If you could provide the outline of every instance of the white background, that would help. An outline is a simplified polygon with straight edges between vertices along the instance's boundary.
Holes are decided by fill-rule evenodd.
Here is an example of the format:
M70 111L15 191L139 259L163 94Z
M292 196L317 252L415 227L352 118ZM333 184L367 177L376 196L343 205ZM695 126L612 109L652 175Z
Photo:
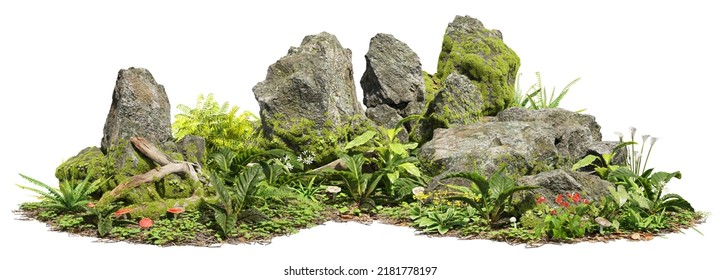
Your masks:
M68 273L84 278L123 279L163 275L170 279L192 279L223 276L227 279L264 275L258 279L295 279L281 274L289 266L333 266L372 268L379 266L439 266L436 276L405 279L449 279L466 275L478 279L494 277L579 278L651 277L658 279L682 277L709 278L716 268L718 231L715 216L699 227L704 236L691 230L649 242L615 242L607 244L552 245L533 250L489 241L462 241L414 236L411 229L380 225L336 224L320 226L293 236L276 239L271 245L227 246L218 249L186 247L160 248L146 245L110 244L48 231L38 222L18 221L10 211L33 197L13 184L22 182L19 172L55 184L54 167L87 146L99 145L118 69L133 67L147 68L166 89L173 108L180 104L193 106L199 93L214 93L218 101L229 101L257 114L258 107L250 88L264 79L267 67L285 54L290 46L298 46L304 36L326 31L336 35L343 46L352 50L356 82L365 70L364 55L371 37L380 32L393 34L417 52L426 71L434 73L445 27L458 14L479 18L487 27L502 30L506 43L520 55L523 89L534 83L534 71L541 71L546 85L561 87L576 77L582 77L561 105L571 111L584 108L598 120L606 140L615 140L614 133L635 125L640 133L660 137L651 157L651 165L666 171L682 170L684 177L669 184L672 191L682 194L699 210L717 213L717 128L718 74L717 9L701 1L597 1L590 3L575 1L406 1L363 1L265 1L261 4L226 4L209 1L191 5L182 1L123 1L107 4L103 1L28 1L0 4L0 78L2 137L0 230L1 278L69 277ZM307 278L298 279L342 279L338 277ZM362 101L362 91L357 83L358 97Z

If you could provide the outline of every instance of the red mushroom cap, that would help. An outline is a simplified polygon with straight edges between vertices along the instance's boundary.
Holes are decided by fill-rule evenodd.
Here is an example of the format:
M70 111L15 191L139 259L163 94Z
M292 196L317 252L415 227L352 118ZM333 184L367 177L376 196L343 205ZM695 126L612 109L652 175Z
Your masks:
M145 217L140 220L139 223L138 223L141 228L146 229L152 227L154 223L152 219Z
M181 213L185 211L183 208L179 207L173 207L168 209L167 208L167 212L174 214L178 214Z
M114 213L116 217L120 217L121 216L129 213L132 212L132 209L128 208L123 208L118 210Z
M95 206L95 204L91 202L89 202L85 205L89 208L94 208Z

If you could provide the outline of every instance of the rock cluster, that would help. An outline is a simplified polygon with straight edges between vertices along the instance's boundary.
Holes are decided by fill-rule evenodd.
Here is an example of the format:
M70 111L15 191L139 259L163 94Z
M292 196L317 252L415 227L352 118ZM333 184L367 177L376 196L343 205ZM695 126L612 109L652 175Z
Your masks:
M266 78L252 88L259 107L265 136L293 143L293 133L299 124L309 125L303 133L355 125L353 119L370 120L379 126L392 128L403 118L413 115L423 116L421 121L406 123L401 139L411 139L423 144L417 158L436 176L428 189L439 186L439 180L450 171L479 171L488 176L501 168L523 184L543 186L536 193L551 196L557 193L582 192L595 199L605 193L608 183L586 173L569 171L571 165L589 153L608 153L617 143L603 142L599 126L593 116L557 109L534 110L515 108L513 88L519 64L519 57L504 43L501 31L486 29L479 20L466 16L458 16L448 25L444 35L436 74L423 73L419 56L406 44L389 34L378 34L371 39L365 58L367 67L360 81L367 110L363 110L357 99L351 62L351 51L343 47L335 36L325 32L305 37L299 47L291 47L287 54L268 67ZM149 71L139 68L130 68L119 72L100 147L89 147L58 167L56 176L61 179L81 179L90 172L97 176L112 175L114 179L103 191L116 185L119 181L154 168L154 163L136 152L128 141L130 137L145 137L175 159L203 163L206 157L204 139L192 136L173 142L170 125L170 105L163 86L156 83ZM161 197L151 193L137 193L131 201L140 203L155 199L187 197L198 186L190 186L177 176L169 176L154 185ZM615 163L622 161L622 153L614 159Z
M540 174L557 169L569 169L571 165L590 153L598 153L597 148L617 144L612 142L603 142L599 127L593 116L581 114L561 109L550 109L532 110L524 108L511 108L501 112L495 117L486 117L482 122L445 129L436 129L432 140L423 145L418 154L419 158L438 175L433 186L437 186L437 181L449 172L457 172L478 171L488 176L501 168L506 172L516 177ZM528 179L524 182L535 182L535 179ZM575 172L565 171L574 177ZM584 190L580 188L574 189L579 192ZM553 182L546 180L542 182ZM589 180L579 180L585 182Z

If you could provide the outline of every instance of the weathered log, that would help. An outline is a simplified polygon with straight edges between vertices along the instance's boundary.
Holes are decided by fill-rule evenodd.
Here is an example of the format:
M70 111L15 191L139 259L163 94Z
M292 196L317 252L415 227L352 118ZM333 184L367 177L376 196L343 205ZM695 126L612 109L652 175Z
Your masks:
M144 155L161 166L167 165L175 162L173 159L160 150L154 145L142 137L131 137L130 142Z
M141 137L133 137L129 140L138 150L141 153L156 163L160 166L145 173L133 176L113 189L102 197L98 203L102 205L111 202L116 199L128 190L135 188L143 184L154 182L161 179L170 174L183 174L193 181L200 181L197 172L193 163L187 162L177 162L163 152L154 145Z

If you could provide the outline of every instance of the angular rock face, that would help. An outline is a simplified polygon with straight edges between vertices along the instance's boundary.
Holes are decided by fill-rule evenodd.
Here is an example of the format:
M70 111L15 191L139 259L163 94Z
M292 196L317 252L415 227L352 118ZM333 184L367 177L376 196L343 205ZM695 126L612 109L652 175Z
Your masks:
M328 122L338 126L343 125L348 117L363 114L363 110L356 96L351 59L351 51L342 47L334 35L324 32L319 34L306 36L299 47L291 47L287 55L279 60L268 68L266 79L252 88L260 107L260 114L266 135L277 135L276 130L289 129L298 120L303 118L313 121L318 131Z
M575 192L582 194L584 198L596 201L603 197L609 195L608 187L614 184L603 180L596 176L584 173L562 170L558 169L533 175L521 177L516 181L520 185L540 186L541 188L535 189L530 191L530 195L531 199L540 195L545 196L548 200L552 200L557 194L566 194Z
M447 26L438 63L436 77L441 82L454 73L466 76L474 86L481 102L475 103L477 110L482 111L483 115L494 115L512 105L515 79L520 65L519 58L514 51L504 44L501 31L486 29L480 21L468 16L458 16Z
M435 177L440 179L446 172L479 171L487 177L504 166L506 173L516 176L532 175L557 168L569 167L587 154L590 149L600 142L601 138L599 127L592 116L579 114L562 109L544 109L535 111L523 108L511 108L493 117L487 117L483 122L446 129L436 129L432 140L423 145L417 156L436 173L441 174Z
M156 82L151 73L144 68L131 68L119 71L113 95L111 107L105 123L101 145L102 151L106 153L110 147L122 139L126 140L132 137L143 137L155 143L162 143L172 139L171 126L170 104L164 87Z
M555 147L563 156L568 157L574 162L580 159L586 155L590 147L599 142L603 142L599 124L595 121L595 117L590 115L581 114L557 108L537 110L531 110L523 108L511 108L500 112L497 116L496 121L503 122L519 122L540 123L550 125L553 131Z
M360 81L364 94L364 103L367 107L367 116L377 124L389 128L394 127L400 119L413 114L420 114L424 104L425 90L421 63L416 53L410 49L408 45L398 40L393 35L380 33L371 39L369 50L365 56L367 64L367 68Z
M453 71L444 81L444 88L440 90L428 108L428 114L442 127L450 127L457 124L471 124L479 121L484 115L481 109L483 102L481 93L468 77Z

